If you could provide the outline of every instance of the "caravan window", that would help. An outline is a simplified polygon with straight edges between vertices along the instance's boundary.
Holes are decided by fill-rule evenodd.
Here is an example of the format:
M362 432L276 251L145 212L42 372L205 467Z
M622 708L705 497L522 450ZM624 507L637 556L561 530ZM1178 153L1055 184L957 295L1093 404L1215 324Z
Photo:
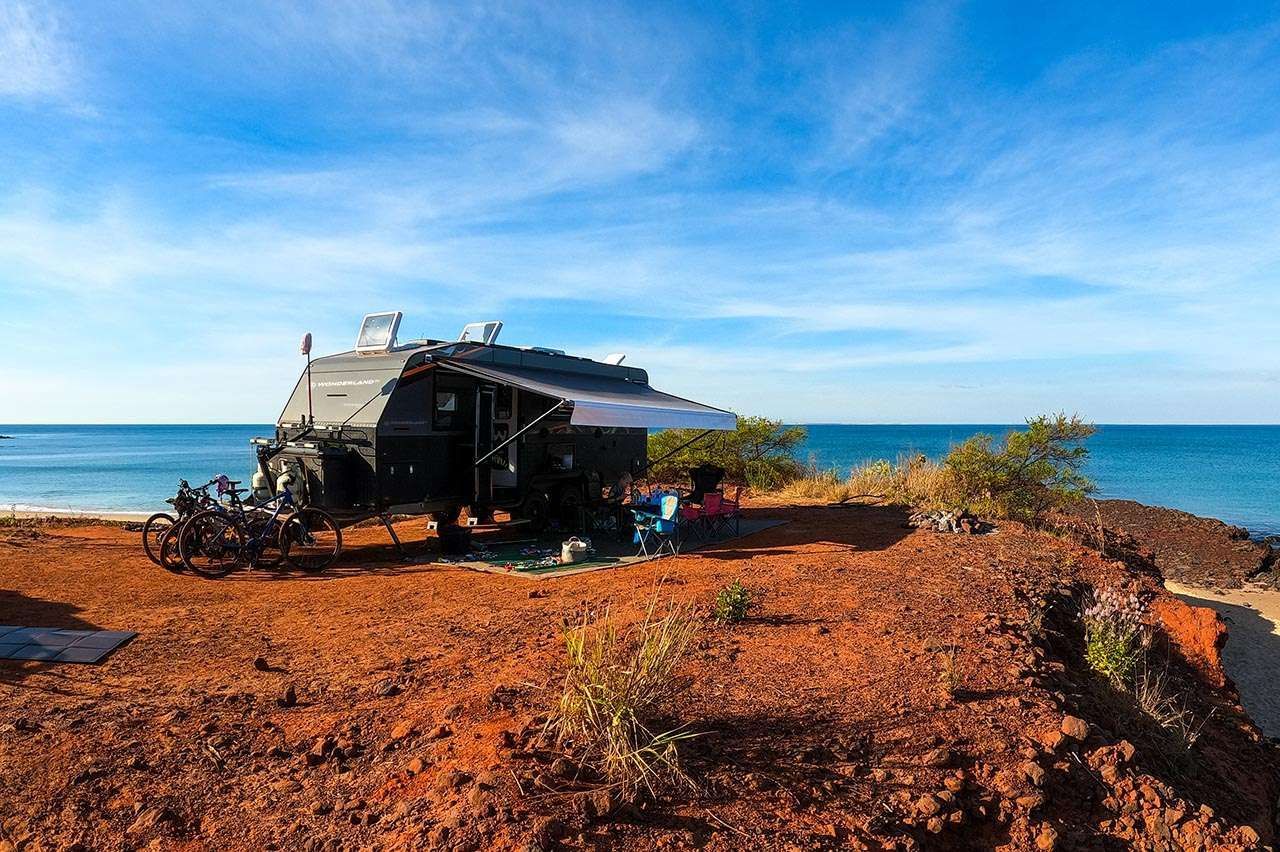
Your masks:
M458 395L455 391L437 390L434 398L435 402L433 416L434 429L442 431L447 431L461 428L461 424L457 422L458 410Z
M575 449L573 444L554 444L549 447L548 454L552 471L570 471L574 469L574 461Z

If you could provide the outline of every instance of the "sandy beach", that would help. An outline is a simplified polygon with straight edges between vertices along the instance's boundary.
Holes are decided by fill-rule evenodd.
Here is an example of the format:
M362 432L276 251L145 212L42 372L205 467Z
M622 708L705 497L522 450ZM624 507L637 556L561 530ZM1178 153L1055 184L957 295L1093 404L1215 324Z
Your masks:
M110 522L138 522L143 521L153 513L140 511L113 511L64 509L60 510L27 510L9 509L0 513L0 517L26 519L55 518L75 519L87 521L92 520L98 520Z
M1199 588L1166 580L1164 587L1188 604L1212 608L1222 617L1228 627L1229 637L1223 652L1223 663L1228 675L1237 684L1243 705L1257 724L1271 736L1280 736L1280 591L1252 589L1225 590Z

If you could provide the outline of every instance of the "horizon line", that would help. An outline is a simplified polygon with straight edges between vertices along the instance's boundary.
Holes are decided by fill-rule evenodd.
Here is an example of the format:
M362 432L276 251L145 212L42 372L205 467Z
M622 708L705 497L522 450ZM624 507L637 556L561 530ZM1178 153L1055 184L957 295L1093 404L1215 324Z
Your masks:
M267 422L131 422L120 421L116 422L0 422L0 428L15 427L91 427L114 426L158 427L233 427L276 428L276 424ZM1013 422L991 421L863 421L859 422L837 421L780 422L785 426L889 426L902 427L921 426L980 427L984 426L1017 427L1026 425L1025 421ZM1280 422L1200 422L1184 421L1148 422L1126 421L1104 422L1096 421L1091 424L1097 427L1223 427L1263 427L1280 428Z

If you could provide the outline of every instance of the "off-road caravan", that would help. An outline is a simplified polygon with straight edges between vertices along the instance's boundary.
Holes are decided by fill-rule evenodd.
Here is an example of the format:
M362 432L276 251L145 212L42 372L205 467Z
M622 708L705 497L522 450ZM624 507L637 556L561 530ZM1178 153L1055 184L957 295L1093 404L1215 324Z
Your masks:
M725 431L736 427L734 414L654 390L644 369L624 365L620 353L600 362L549 349L497 345L502 322L471 323L455 341L421 340L397 344L399 312L366 315L354 350L311 360L279 417L274 438L254 441L276 447L258 483L275 483L281 475L300 478L305 499L347 523L385 514L432 514L439 520L454 520L464 506L474 518L500 508L539 527L553 515L567 517L625 474L645 469L648 429L675 427Z

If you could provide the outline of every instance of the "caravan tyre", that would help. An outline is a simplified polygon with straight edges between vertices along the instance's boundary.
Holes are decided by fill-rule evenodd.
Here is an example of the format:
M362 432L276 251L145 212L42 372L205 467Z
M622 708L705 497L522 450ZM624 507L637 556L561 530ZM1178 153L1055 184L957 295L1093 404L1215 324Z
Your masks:
M526 497L520 508L520 516L528 522L528 527L534 533L542 531L547 525L550 512L550 502L547 496L540 491L532 491Z
M160 544L165 532L174 525L175 519L169 514L161 512L154 514L147 518L143 525L142 534L144 551L149 559L157 564L162 565L160 554Z

